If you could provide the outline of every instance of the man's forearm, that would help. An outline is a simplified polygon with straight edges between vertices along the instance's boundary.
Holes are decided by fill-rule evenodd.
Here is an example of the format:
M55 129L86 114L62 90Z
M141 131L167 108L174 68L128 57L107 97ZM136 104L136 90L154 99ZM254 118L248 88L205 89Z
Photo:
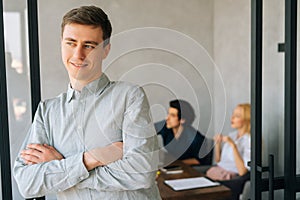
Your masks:
M88 171L89 171L97 167L106 165L110 163L118 160L122 158L123 154L123 143L121 142L116 142L104 147L96 148L84 153L83 156L83 161Z

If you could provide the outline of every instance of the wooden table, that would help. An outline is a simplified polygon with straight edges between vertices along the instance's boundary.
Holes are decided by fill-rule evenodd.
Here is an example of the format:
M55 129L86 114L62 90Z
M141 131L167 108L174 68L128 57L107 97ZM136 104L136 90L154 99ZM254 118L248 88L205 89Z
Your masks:
M194 177L205 176L191 167L179 161L176 161L176 162L171 165L179 165L183 168L183 173L177 174L167 174L163 172L160 173L157 178L157 182L160 193L161 196L163 200L182 200L180 199L189 200L195 200L193 199L202 200L200 199L207 200L227 200L231 198L231 193L230 189L222 185L211 187L194 189L178 191L175 191L168 186L164 183L164 180L168 180L184 178L189 178Z

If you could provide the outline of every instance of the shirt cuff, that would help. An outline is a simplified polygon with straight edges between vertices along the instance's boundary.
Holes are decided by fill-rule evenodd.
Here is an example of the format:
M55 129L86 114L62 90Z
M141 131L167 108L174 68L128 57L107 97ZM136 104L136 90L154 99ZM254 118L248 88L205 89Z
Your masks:
M86 168L83 162L83 153L82 153L72 156L65 159L66 172L68 172L68 176L69 178L68 180L71 185L75 185L85 179L89 177L89 173Z

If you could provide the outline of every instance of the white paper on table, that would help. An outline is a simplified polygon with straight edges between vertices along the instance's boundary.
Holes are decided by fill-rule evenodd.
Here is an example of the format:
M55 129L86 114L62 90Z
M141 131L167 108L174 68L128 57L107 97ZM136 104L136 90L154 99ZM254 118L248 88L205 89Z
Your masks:
M170 187L176 191L190 189L208 187L221 185L217 182L213 182L208 179L204 177L196 177L194 178L174 179L175 180L164 180L165 184L169 185Z

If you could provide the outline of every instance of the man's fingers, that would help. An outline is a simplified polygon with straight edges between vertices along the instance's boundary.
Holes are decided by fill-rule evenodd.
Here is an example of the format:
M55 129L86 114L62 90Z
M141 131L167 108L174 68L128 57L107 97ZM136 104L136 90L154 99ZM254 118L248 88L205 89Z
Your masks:
M47 149L44 145L40 144L29 144L28 143L27 148L34 149L39 150L37 151L43 152Z
M25 149L27 150L23 150L22 149L21 154L27 155L31 155L39 158L40 156L41 158L42 152L35 149Z
M39 163L39 158L36 156L28 154L21 154L21 158L24 159L24 160L26 164L35 163Z
M25 160L24 159L24 163L28 165L30 165L37 164L37 163Z

